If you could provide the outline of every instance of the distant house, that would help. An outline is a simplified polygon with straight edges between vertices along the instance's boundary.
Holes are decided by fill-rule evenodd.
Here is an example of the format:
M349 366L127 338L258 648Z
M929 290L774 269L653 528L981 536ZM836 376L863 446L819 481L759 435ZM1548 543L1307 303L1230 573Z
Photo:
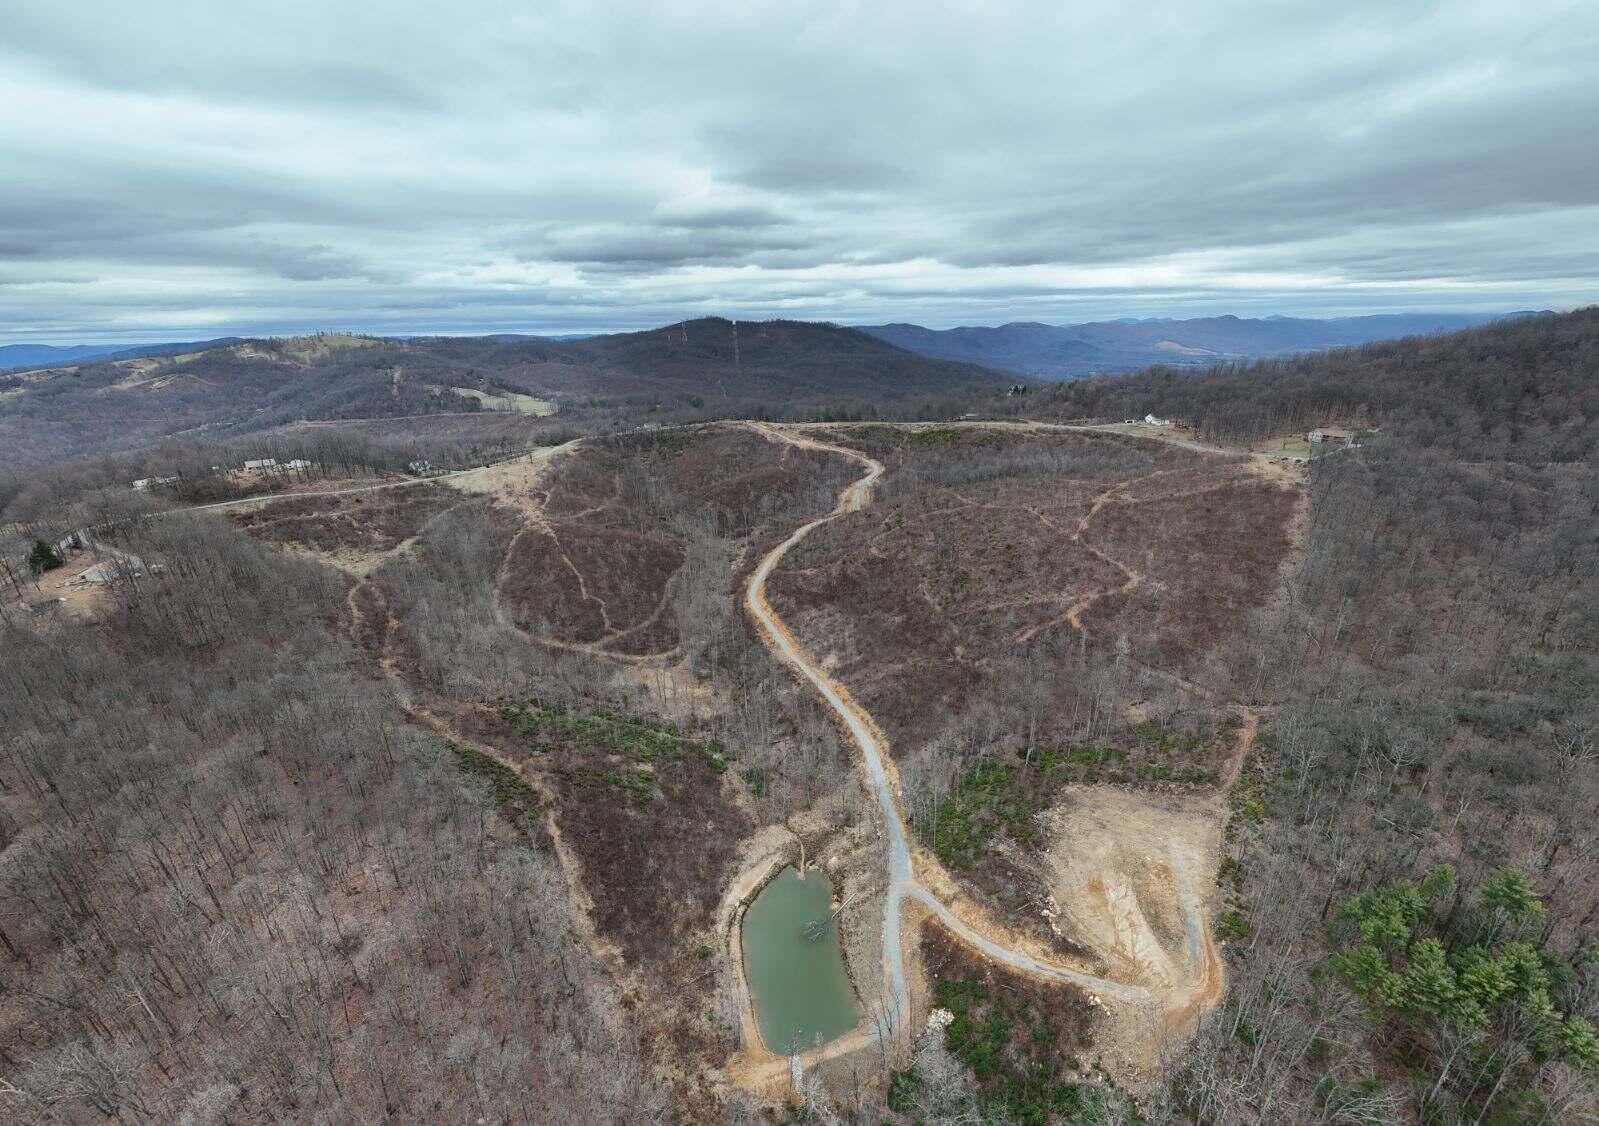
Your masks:
M301 471L308 470L313 467L314 463L305 459L293 459L283 464L282 468L293 471L297 470Z
M1170 427L1173 420L1160 418L1152 414L1147 414L1142 421L1147 425L1161 427Z
M146 491L152 488L173 484L179 480L179 476L163 476L136 480L131 484L135 490Z
M68 585L78 586L85 585L105 585L129 578L140 577L147 573L143 561L136 556L118 551L112 557L88 567L76 577L68 581Z
M1329 427L1322 427L1311 430L1307 435L1307 440L1313 444L1320 444L1327 443L1344 446L1348 446L1354 444L1354 432L1348 429Z
M245 460L244 465L245 470L273 469L278 467L278 461L274 458Z
M430 461L421 459L411 461L407 465L407 469L414 474L421 474L429 472L432 469Z

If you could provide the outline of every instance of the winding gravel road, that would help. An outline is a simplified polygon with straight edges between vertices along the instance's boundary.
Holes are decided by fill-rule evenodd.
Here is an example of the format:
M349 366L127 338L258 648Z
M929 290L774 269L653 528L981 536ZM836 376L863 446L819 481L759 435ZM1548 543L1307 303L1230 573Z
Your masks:
M789 550L818 526L867 507L873 488L885 471L882 463L858 451L757 422L753 427L768 439L836 454L860 462L868 472L842 492L837 506L829 513L800 527L763 557L746 586L745 606L769 647L813 687L829 708L838 716L861 751L868 778L881 809L888 846L888 889L884 908L882 956L888 995L883 1031L890 1033L903 1026L909 1012L902 943L902 905L908 897L922 903L958 939L991 958L1019 972L1081 986L1099 994L1137 1002L1151 998L1148 989L1121 984L1042 961L993 941L953 912L916 879L902 815L884 762L885 742L867 712L851 698L845 687L825 674L772 608L766 596L767 579Z

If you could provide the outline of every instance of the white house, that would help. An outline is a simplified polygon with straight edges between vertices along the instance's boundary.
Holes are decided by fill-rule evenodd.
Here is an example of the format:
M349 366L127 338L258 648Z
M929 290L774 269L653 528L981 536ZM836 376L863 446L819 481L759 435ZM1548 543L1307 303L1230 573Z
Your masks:
M283 464L282 468L292 471L301 471L308 470L313 467L314 463L305 459L293 459Z
M1152 414L1146 414L1143 421L1147 425L1159 427L1168 427L1172 425L1171 419L1162 419Z
M262 469L273 469L278 467L278 461L274 458L245 460L244 465L245 470Z
M68 585L78 586L85 585L105 585L127 578L142 577L146 572L146 567L139 557L121 551L113 551L110 558L94 564L69 581Z
M178 481L180 477L173 475L135 480L131 486L136 490L145 491L151 488L173 484Z
M1310 431L1307 435L1307 440L1314 444L1327 443L1347 446L1354 444L1354 433L1350 430L1342 428L1322 427Z

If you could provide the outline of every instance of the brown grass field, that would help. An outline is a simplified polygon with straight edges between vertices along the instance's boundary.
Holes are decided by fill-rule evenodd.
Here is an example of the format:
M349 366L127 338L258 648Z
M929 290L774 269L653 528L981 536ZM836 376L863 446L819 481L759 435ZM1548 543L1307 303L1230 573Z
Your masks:
M995 675L1010 660L1057 655L1063 646L1115 646L1124 637L1136 659L1177 675L1188 669L1243 612L1270 599L1289 541L1285 528L1297 494L1254 474L1247 460L1113 436L943 427L912 436L884 427L843 427L833 435L883 459L889 468L878 500L865 510L820 529L792 552L769 586L779 611L878 719L900 757L933 739L946 720L984 696L1006 691Z
M459 495L440 486L422 484L335 496L309 496L302 499L286 499L256 508L235 508L228 513L233 521L254 537L282 545L296 545L327 554L378 553L394 549L436 514L460 501Z
M739 541L796 499L825 498L848 478L849 468L838 459L771 443L750 429L719 427L688 433L674 431L587 443L559 459L547 476L540 499L543 519L524 533L509 555L500 584L501 599L515 622L531 634L621 655L644 656L671 652L679 634L674 596L688 538L707 535L727 541Z

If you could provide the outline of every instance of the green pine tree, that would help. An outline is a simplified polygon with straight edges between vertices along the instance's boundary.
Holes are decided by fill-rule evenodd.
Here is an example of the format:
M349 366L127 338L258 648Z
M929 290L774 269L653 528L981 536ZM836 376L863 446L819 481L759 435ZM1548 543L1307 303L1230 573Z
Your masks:
M36 539L28 558L28 565L33 575L37 576L45 571L51 570L62 566L64 562L63 558L50 543L41 539Z

